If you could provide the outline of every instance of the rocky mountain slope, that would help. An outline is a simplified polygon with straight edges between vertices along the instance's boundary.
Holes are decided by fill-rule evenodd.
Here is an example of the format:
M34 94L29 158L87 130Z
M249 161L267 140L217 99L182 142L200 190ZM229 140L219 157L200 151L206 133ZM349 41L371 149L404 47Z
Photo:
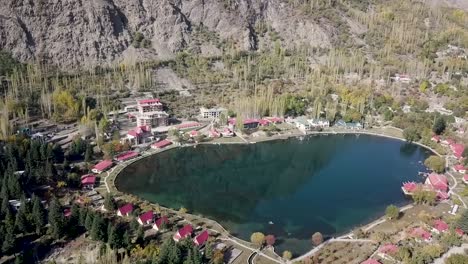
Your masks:
M20 0L0 0L0 48L10 51L22 61L38 59L66 67L105 64L127 57L164 58L171 57L175 51L185 49L195 44L194 32L203 30L216 37L211 41L201 41L200 51L209 54L216 54L220 52L215 42L227 40L238 48L246 50L258 49L261 41L254 29L260 19L277 31L283 39L292 40L297 44L302 42L309 45L323 47L330 46L330 31L305 17L281 0L171 0L42 0L38 1ZM132 47L132 41L137 31L152 43L145 49L136 49Z
M362 46L366 44L360 37L365 31L360 23L346 15L346 10L337 7L341 2L367 10L371 4L381 0L298 0L294 1L282 0L41 0L0 0L0 49L11 51L15 57L23 61L39 60L66 68L103 66L124 60L157 59L173 58L175 51L188 50L207 55L219 55L226 47L244 50L259 50L271 47L280 38L284 47L331 47L343 43L339 41L345 30L352 35L351 42ZM448 4L463 7L465 1L453 0L428 0L430 4ZM309 7L314 12L305 12L303 7ZM329 9L320 8L325 6Z

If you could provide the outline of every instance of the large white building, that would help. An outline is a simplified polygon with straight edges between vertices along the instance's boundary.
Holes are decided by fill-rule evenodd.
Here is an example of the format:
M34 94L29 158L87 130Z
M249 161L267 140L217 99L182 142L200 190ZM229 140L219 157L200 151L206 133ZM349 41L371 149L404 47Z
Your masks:
M159 99L144 99L137 102L137 107L138 111L135 115L137 123L137 127L146 126L153 128L161 126L168 126L168 114L163 110L163 106Z
M204 107L200 108L200 116L203 118L219 118L221 114L227 115L227 109L223 108L207 108Z

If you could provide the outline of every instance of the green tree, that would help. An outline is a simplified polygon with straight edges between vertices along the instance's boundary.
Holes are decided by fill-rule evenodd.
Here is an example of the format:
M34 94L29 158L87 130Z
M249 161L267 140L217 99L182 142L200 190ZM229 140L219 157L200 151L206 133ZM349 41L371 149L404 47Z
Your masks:
M58 239L62 237L63 235L65 221L60 203L57 198L54 197L51 202L49 206L48 220L49 222L49 230L53 238Z
M92 161L93 157L93 147L89 144L87 144L85 154L85 159L84 157L85 162L87 162L88 163Z
M429 87L430 84L429 81L425 80L423 80L420 85L419 88L420 91L424 93L425 92L426 92Z
M10 253L15 247L16 242L15 227L15 222L14 217L11 211L7 211L5 219L5 229L2 247L2 251L8 253Z
M110 193L107 193L105 196L104 207L106 210L111 211L112 211L116 210L116 205L114 200Z
M30 218L30 214L29 207L28 203L24 197L21 200L21 204L16 215L16 219L15 223L17 230L23 233L25 233L29 231L29 223L28 218Z
M105 241L106 235L106 230L107 226L105 223L104 219L98 214L96 214L93 220L93 222L91 230L90 235L93 240L100 241Z
M442 134L445 131L446 127L446 123L445 119L441 116L440 116L435 119L432 129L435 134L438 135Z
M319 232L317 232L312 235L312 243L315 247L316 246L320 245L323 241L323 235Z
M41 201L37 196L33 196L32 200L33 204L32 213L32 222L35 229L36 234L40 235L41 233L42 235L42 230L45 225L46 221L46 213Z
M464 233L468 233L468 210L464 210L464 211L461 215L457 222L457 227L461 229Z
M287 260L291 260L292 256L292 253L289 251L284 251L282 255L283 258Z
M389 205L386 209L386 214L387 218L392 219L397 219L399 217L400 213L400 211L398 207L394 205Z
M452 254L445 260L445 264L464 264L468 263L468 255L464 254Z
M260 247L264 244L265 240L265 235L263 233L259 232L256 232L251 235L250 239L252 243Z
M416 142L420 140L421 139L421 135L419 130L417 128L413 127L409 127L403 130L403 135L406 141L411 142Z
M90 211L88 211L86 215L85 222L85 227L88 232L91 232L92 226L93 228L94 217L94 213Z
M444 172L445 168L445 158L437 156L438 155L433 155L429 157L424 161L425 166L437 173L441 173Z

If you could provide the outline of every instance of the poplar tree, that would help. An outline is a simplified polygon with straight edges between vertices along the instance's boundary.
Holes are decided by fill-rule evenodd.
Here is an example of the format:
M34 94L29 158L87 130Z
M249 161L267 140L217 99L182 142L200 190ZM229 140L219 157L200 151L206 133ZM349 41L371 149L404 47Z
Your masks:
M29 231L29 222L28 220L30 212L29 211L28 205L24 196L21 200L21 204L16 215L16 219L15 224L16 227L19 232L25 233Z

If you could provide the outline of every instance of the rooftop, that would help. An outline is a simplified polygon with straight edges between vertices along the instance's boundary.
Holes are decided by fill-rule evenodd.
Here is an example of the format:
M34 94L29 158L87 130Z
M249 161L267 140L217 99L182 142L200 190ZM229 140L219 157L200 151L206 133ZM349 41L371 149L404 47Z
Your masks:
M133 210L133 204L129 203L126 204L118 209L119 212L123 215L125 215L132 212Z
M113 164L111 160L104 160L96 164L93 168L99 171L103 171L108 168L112 166L112 164Z

